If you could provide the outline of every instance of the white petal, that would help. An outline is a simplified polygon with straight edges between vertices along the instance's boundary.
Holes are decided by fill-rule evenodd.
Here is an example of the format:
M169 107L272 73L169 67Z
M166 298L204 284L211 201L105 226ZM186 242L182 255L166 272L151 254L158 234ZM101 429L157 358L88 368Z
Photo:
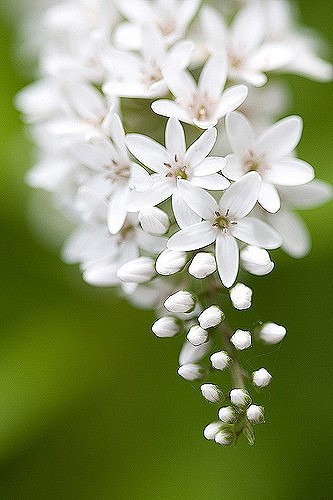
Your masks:
M240 219L248 214L252 210L258 199L261 183L261 177L255 172L249 172L231 186L224 194L221 199L219 205L223 215L228 212L230 217L233 218Z
M199 80L198 86L202 94L209 96L212 100L216 100L220 95L225 85L227 77L227 60L225 56L221 54L219 54L209 58L202 70Z
M139 191L144 191L151 187L152 183L152 178L146 170L142 167L135 163L131 163L131 167L130 186L138 190Z
M169 240L167 246L169 249L182 251L193 250L199 249L209 245L215 240L216 235L216 231L209 222L204 221L185 228L174 234Z
M301 137L303 125L302 119L297 116L290 116L281 120L269 128L259 136L256 142L256 152L264 154L271 160L277 160L291 153L295 148L299 142Z
M193 177L191 182L195 185L208 190L225 190L230 186L230 182L224 177L218 173L205 176Z
M301 258L307 255L311 247L311 241L309 233L306 226L301 218L296 214L286 210L281 210L276 214L269 216L269 221L280 233L283 239L282 249L291 256L295 258Z
M255 139L254 131L249 120L241 113L237 112L233 112L226 116L226 130L229 142L233 152L237 154L242 156L249 150Z
M128 211L133 212L139 211L143 208L149 206L155 206L167 199L171 196L173 192L176 187L176 184L173 179L168 178L163 175L157 174L151 176L152 180L152 186L148 189L144 191L132 191L129 196L128 203Z
M228 36L228 28L224 21L223 17L213 8L204 4L200 11L200 22L203 33L208 42L210 46L210 50L222 50L225 46L225 41Z
M186 149L185 138L184 131L182 126L179 121L174 118L170 118L167 123L165 133L165 141L166 147L173 159L177 154L177 157L181 159L184 157Z
M226 232L225 233L221 231L218 235L216 242L216 256L218 271L221 278L222 283L228 288L232 286L236 279L238 273L239 261L239 251L237 242L234 237L230 234Z
M182 229L186 227L201 222L201 217L191 210L185 202L180 194L178 189L172 194L172 206L176 221L179 227Z
M192 172L193 170L195 176L205 176L219 172L223 170L226 164L226 159L222 157L208 157L204 159L204 160L194 167L192 165Z
M111 119L110 128L111 136L114 144L120 154L121 160L128 162L128 156L126 144L125 135L124 129L121 121L119 115L114 114Z
M244 85L237 85L230 87L224 91L216 112L216 117L219 119L238 108L245 100L247 96L248 92L248 88Z
M255 2L251 3L239 10L231 26L231 35L233 44L238 50L242 50L246 54L251 50L261 43L266 33L265 25L264 8L258 3Z
M216 202L212 196L208 193L202 189L185 180L178 180L177 182L178 188L183 198L190 208L202 218L208 220L212 220L214 217L214 212L218 210L218 206Z
M165 65L172 66L178 70L182 70L186 68L190 65L191 60L191 56L194 48L194 44L190 41L181 41L173 46L169 51Z
M165 173L165 168L164 163L168 161L168 156L165 148L160 144L146 136L138 134L128 134L126 140L128 148L135 157L144 165L155 172L160 173Z
M107 216L107 222L109 230L111 234L115 234L119 232L123 226L127 213L127 204L128 194L129 190L127 185L117 189L113 194L110 203Z
M283 199L290 203L294 207L300 209L309 209L320 205L332 199L332 186L328 183L318 179L316 179L311 182L304 185L293 187L282 187L279 189L282 194Z
M224 175L231 180L235 181L242 177L243 176L245 172L242 160L237 154L230 154L226 156L226 165L223 171Z
M250 59L249 66L260 71L271 71L280 68L289 62L293 54L289 47L282 43L266 43L260 47L260 48Z
M274 185L264 182L263 181L260 191L258 201L262 207L266 210L271 213L276 213L280 209L281 203L279 194L277 190Z
M196 94L197 90L196 82L190 73L186 71L176 71L174 67L170 66L166 66L163 70L163 76L166 83L172 94L179 100L187 102L190 95Z
M278 248L283 243L280 234L274 229L266 223L256 218L250 217L246 217L240 221L231 229L233 236L248 244L268 249L273 249Z
M294 158L286 158L275 163L271 165L271 167L265 175L265 179L269 182L282 185L288 186L292 186L301 185L306 183L310 181L314 178L314 171L312 166L302 160Z
M155 101L151 104L151 108L156 114L168 117L173 117L183 122L188 123L192 123L192 119L184 109L178 104L171 100L161 99L162 100Z
M205 159L212 149L216 141L217 135L217 130L214 128L210 128L203 133L189 148L186 153L185 158L185 162L192 166L195 166L199 164Z

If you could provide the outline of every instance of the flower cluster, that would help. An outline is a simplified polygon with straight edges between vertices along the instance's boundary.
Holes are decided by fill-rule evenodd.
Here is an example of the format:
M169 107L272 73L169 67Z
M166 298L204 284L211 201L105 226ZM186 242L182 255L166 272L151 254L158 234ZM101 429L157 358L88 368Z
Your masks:
M285 112L287 90L284 84L274 82L272 72L295 73L321 81L331 80L332 67L317 55L316 37L296 24L287 0L265 0L229 1L218 10L198 0L67 0L48 4L41 18L38 80L21 91L17 98L17 106L23 113L38 147L38 161L26 177L29 185L48 191L56 206L76 226L63 247L63 257L67 263L79 263L85 281L94 286L116 287L139 307L155 309L157 318L151 329L158 338L185 336L179 359L178 374L185 380L199 382L201 394L208 402L220 405L218 420L205 427L204 436L222 445L230 445L243 433L251 444L254 440L253 425L264 422L264 407L251 403L250 386L258 393L271 382L271 374L261 366L249 375L240 363L241 353L257 342L269 345L280 343L286 334L286 328L272 322L260 323L251 331L231 327L227 320L227 309L246 310L252 306L252 289L237 281L239 273L260 276L270 273L274 267L269 251L280 247L293 257L303 257L309 249L310 241L306 227L294 210L316 206L332 197L330 186L314 177L313 167L297 157L296 149L302 134L302 119L296 115L274 121ZM231 385L227 391L211 381L223 372L230 373Z

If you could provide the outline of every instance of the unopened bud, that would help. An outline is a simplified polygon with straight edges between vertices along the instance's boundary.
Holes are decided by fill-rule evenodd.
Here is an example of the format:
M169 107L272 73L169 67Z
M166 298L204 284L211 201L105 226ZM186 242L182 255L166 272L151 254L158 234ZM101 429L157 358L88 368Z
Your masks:
M172 275L176 273L182 269L185 265L186 261L186 253L182 252L174 251L169 249L165 249L159 256L156 261L156 271L161 275L167 276Z
M234 441L234 434L231 432L227 430L224 430L222 429L215 435L214 439L216 443L222 445L222 446L226 446L231 445Z
M167 298L164 304L165 307L168 311L176 313L184 313L191 312L195 305L195 301L192 295L188 291L181 290Z
M259 329L258 334L259 338L263 340L266 344L276 344L283 340L287 332L286 328L282 326L272 322L267 322L269 323L266 323Z
M246 412L247 419L252 423L255 424L265 423L264 416L264 409L262 406L252 405L254 404L250 405Z
M199 325L195 325L190 328L190 329L187 335L187 339L189 342L195 346L198 346L207 342L208 338L208 332L200 327Z
M235 308L239 310L243 310L247 309L251 307L252 291L251 289L242 283L237 283L230 291L230 296L232 303Z
M237 415L234 409L230 406L226 407L223 407L219 409L218 415L220 420L225 423L232 423L236 422L237 418Z
M207 440L214 440L215 436L221 429L221 422L212 422L206 426L203 432L204 436Z
M117 274L118 278L122 281L130 283L138 283L138 284L147 282L151 280L155 274L154 262L152 258L146 257L140 257L130 261L125 264L118 269Z
M214 305L209 307L202 312L198 318L199 323L202 328L205 329L214 327L218 325L225 319L225 315L224 314L218 306Z
M157 320L152 326L152 330L154 334L158 337L163 338L172 337L178 334L180 330L178 322L176 318L169 316L164 316Z
M210 360L213 367L214 368L219 370L223 370L227 368L230 365L231 359L227 353L227 352L223 351L220 351L215 353L210 356Z
M190 381L199 380L203 377L205 373L205 369L199 365L190 363L186 364L179 367L178 372L179 375L186 380Z
M188 272L193 276L198 279L202 279L210 275L215 272L216 268L216 264L214 256L210 253L205 252L201 252L196 254L193 259L189 267Z
M149 233L159 235L165 234L169 228L169 220L168 216L165 212L160 209L156 207L148 207L141 210L138 216L139 221L143 230Z
M241 250L240 255L240 259L242 267L246 270L252 274L260 276L268 274L272 271L274 267L274 263L270 260L270 256L268 252L264 249L253 246L247 246Z
M237 388L233 389L230 393L230 399L233 404L237 406L246 406L250 404L251 402L251 398L249 394L246 390Z
M215 404L220 403L223 398L223 393L221 389L217 385L213 384L202 384L200 388L203 396L206 400L210 402Z
M251 335L249 331L246 331L238 329L232 336L229 341L234 345L237 350L243 350L249 348L251 345Z
M262 368L258 370L254 372L253 372L252 376L254 385L260 388L263 388L267 386L270 382L272 378L271 374L264 368Z

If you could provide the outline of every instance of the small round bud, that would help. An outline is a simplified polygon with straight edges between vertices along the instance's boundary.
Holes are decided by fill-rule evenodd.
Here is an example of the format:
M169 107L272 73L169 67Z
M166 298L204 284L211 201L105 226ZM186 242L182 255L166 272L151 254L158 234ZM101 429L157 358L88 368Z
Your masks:
M157 320L152 326L152 330L154 334L158 337L163 338L173 337L178 334L180 330L178 322L175 317L168 316L164 316Z
M187 335L187 339L192 345L197 346L198 346L207 342L208 338L208 332L200 327L199 325L195 325L190 328L190 329Z
M246 406L250 404L251 402L251 398L249 394L246 390L237 388L233 389L230 393L230 399L233 404L237 406Z
M234 307L235 308L239 310L243 310L247 309L251 307L252 291L251 289L242 283L237 283L230 291L230 296L232 303Z
M192 295L188 291L181 290L167 298L164 304L165 307L168 311L176 313L184 313L191 312L195 305L195 301Z
M204 436L207 440L214 440L215 436L221 429L221 422L212 422L206 426L203 432Z
M269 274L274 268L274 263L270 259L269 253L264 249L249 245L242 249L240 253L240 259L242 267L246 270L252 274L260 276Z
M190 363L186 364L179 367L178 372L179 375L186 380L190 381L199 380L202 378L205 373L205 372L204 368L199 365Z
M286 328L282 326L272 322L267 322L269 323L266 323L259 329L258 334L259 338L265 342L266 344L270 344L271 345L276 344L283 340L287 332Z
M165 234L169 228L169 220L168 216L165 212L160 209L156 207L148 207L143 209L139 212L138 219L140 223L143 230L149 233L159 235Z
M254 404L250 405L246 412L247 419L252 423L255 424L265 423L264 416L264 409L262 406L252 405Z
M214 368L219 370L223 370L227 368L230 365L231 359L227 353L227 352L223 351L220 351L215 353L210 356L210 360L213 367Z
M196 363L201 360L207 355L210 350L211 346L211 342L209 341L199 346L195 346L186 340L183 345L180 352L179 357L179 364L182 365L190 363Z
M238 329L232 336L229 341L234 345L237 350L243 350L249 348L251 345L251 335L249 331L246 331Z
M156 261L156 270L160 275L167 276L172 275L176 273L182 269L185 265L186 261L186 252L181 252L165 249L159 256Z
M221 445L223 446L227 446L232 444L234 440L234 435L232 432L225 430L221 430L215 435L214 439L216 443Z
M154 262L152 258L146 257L140 257L130 261L125 264L118 269L117 274L118 278L122 281L130 283L136 283L138 284L147 282L151 280L155 274Z
M223 393L221 389L217 385L213 384L202 384L200 388L203 396L206 400L210 402L215 404L220 403L223 398Z
M218 415L220 420L225 423L232 423L236 422L237 418L237 415L234 409L230 406L226 407L223 407L219 409Z
M214 305L209 307L202 312L198 318L199 323L202 328L205 329L214 327L218 325L225 319L225 315L224 314L218 306Z
M264 368L262 368L258 370L254 372L253 372L252 376L253 382L254 385L260 388L264 388L265 387L269 384L272 378L271 374Z
M216 268L216 264L214 256L210 253L204 252L200 252L195 255L189 267L188 272L193 276L198 279L202 279L210 275L215 272Z

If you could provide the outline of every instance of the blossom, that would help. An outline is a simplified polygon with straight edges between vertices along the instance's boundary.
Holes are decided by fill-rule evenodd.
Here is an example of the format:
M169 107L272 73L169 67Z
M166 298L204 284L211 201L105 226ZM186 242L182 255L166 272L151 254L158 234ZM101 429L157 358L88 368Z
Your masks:
M277 248L281 243L281 238L277 232L261 220L247 216L256 204L259 194L261 183L260 176L255 172L249 172L231 186L217 203L211 195L204 191L183 181L179 181L179 187L182 191L183 198L190 208L201 217L203 221L187 227L174 234L168 241L168 248L175 250L193 250L205 247L216 241L216 247L215 251L218 269L223 284L227 287L231 287L237 277L239 261L239 251L236 238L249 244L255 245L266 248Z
M213 353L210 357L210 360L213 367L214 368L222 371L226 369L230 365L231 361L231 359L227 353L228 352L222 351L221 351Z
M290 116L278 122L264 131L257 138L250 123L243 114L235 112L227 116L226 125L227 136L233 152L226 157L227 164L223 172L228 178L235 181L248 172L255 171L261 176L262 182L258 200L262 207L269 212L275 213L279 210L281 203L279 194L276 185L294 186L304 184L312 180L314 175L313 168L307 163L291 156L300 139L302 131L302 121L300 117Z
M216 271L216 264L214 256L210 253L206 252L198 252L194 257L189 267L188 272L193 276L198 279L202 279L212 274Z
M285 327L272 322L269 322L264 324L259 328L258 333L259 338L267 344L276 344L282 341L285 336L287 332Z
M240 253L240 262L242 267L249 272L255 275L262 276L270 273L274 269L274 264L271 260L268 252L264 249L256 247L251 245L248 245L242 249Z
M171 316L164 316L155 321L155 322L152 326L152 330L155 335L162 338L172 337L178 334L180 330L177 320Z
M201 327L205 329L215 327L217 326L224 320L225 316L224 314L218 306L214 305L212 305L204 310L198 317L198 321Z
M198 325L193 325L190 329L187 335L187 340L192 344L195 346L198 346L208 341L208 332L202 328Z
M219 386L218 386L214 384L210 384L206 383L207 384L202 384L200 388L202 394L205 399L210 402L216 404L220 402L223 398L223 393Z
M266 387L270 382L272 378L271 374L264 368L262 368L258 370L254 372L253 372L252 376L253 382L254 385L261 388Z
M233 306L237 309L242 310L247 309L251 307L252 291L251 289L242 283L237 283L230 291L230 296Z
M234 345L237 350L243 350L249 348L251 345L251 336L250 332L238 329L232 336L229 341Z
M261 406L254 405L250 405L246 412L247 419L252 423L255 424L264 423L264 408Z

